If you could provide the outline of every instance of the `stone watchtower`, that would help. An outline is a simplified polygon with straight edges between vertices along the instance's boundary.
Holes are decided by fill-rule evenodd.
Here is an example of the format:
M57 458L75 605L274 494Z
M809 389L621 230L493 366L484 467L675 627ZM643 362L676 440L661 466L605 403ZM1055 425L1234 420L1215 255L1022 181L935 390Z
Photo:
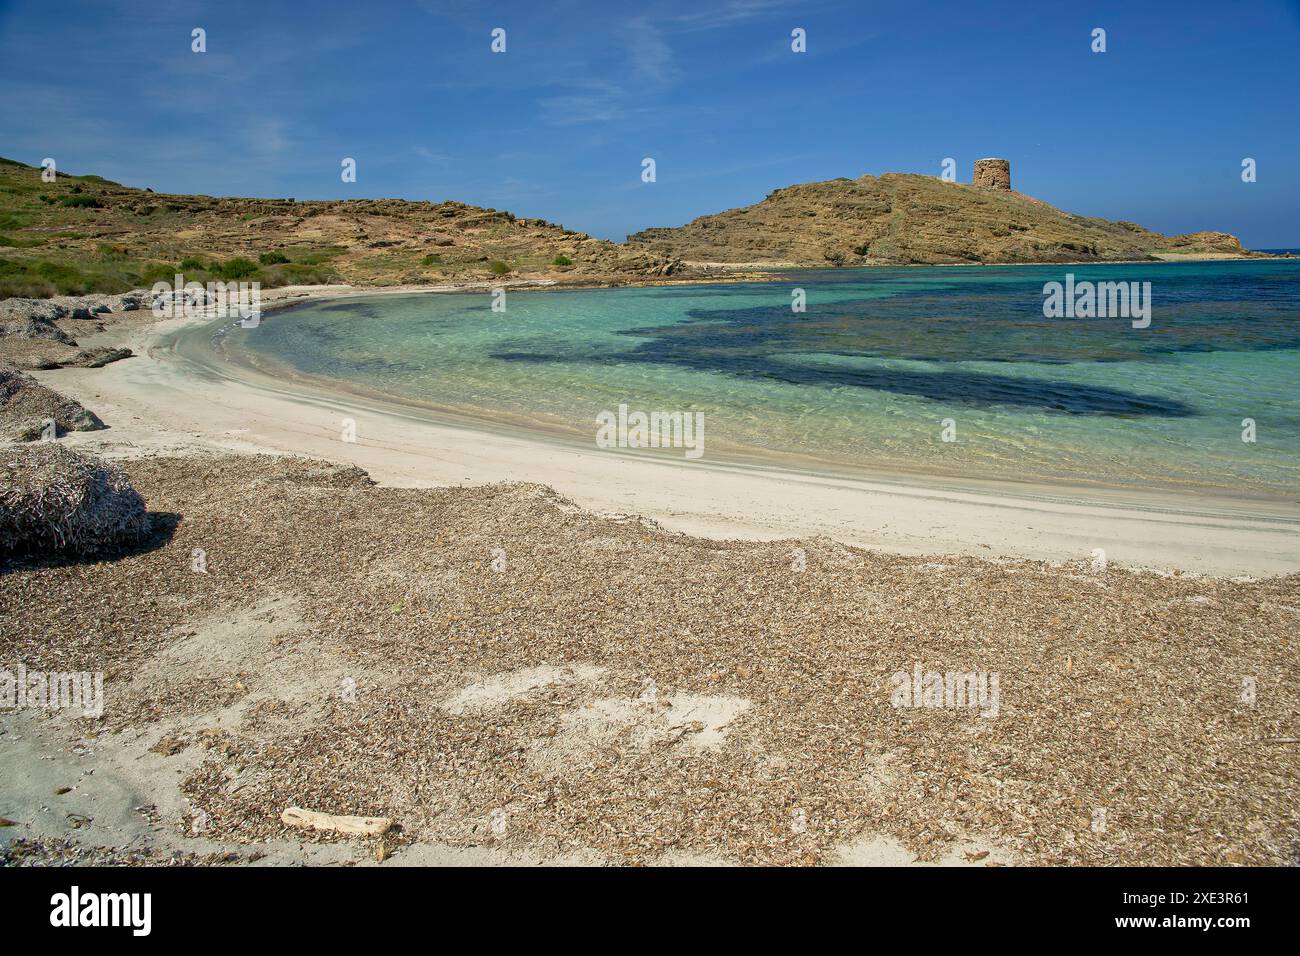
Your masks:
M1010 191L1010 164L1008 160L997 158L984 158L976 161L974 165L972 184L976 186Z

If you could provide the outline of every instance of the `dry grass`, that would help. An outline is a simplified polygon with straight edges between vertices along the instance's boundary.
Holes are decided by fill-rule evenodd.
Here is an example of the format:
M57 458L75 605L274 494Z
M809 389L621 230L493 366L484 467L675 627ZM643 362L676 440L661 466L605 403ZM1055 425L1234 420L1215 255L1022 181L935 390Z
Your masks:
M137 544L151 532L143 501L120 470L98 459L52 443L43 442L31 447L6 449L0 452L0 554L61 555L88 555L99 554Z

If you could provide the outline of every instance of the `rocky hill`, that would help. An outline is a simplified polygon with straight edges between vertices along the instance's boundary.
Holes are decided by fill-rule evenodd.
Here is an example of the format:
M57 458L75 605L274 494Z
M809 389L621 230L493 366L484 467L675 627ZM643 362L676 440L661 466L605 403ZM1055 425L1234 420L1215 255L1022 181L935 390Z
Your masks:
M96 176L58 175L54 182L43 182L41 169L0 158L0 298L120 293L183 273L187 281L258 280L265 286L341 282L361 286L424 285L504 279L549 280L571 284L622 284L701 275L695 263L765 266L850 266L872 264L1052 262L1248 255L1233 236L1218 232L1166 237L1136 225L1071 215L1008 188L965 186L919 175L890 174L799 185L777 190L757 205L703 217L678 228L646 229L618 245L547 222L456 202L414 202L394 199L305 201L162 194L123 186Z
M581 283L638 281L678 274L680 263L650 250L624 247L546 222L455 202L413 202L398 200L306 201L173 195L126 187L95 176L58 175L54 182L43 182L40 169L0 158L0 297L125 292L183 272L188 280L231 279L259 280L266 286L340 281L360 285L433 284L507 277Z
M1189 257L1250 257L1234 236L1213 231L1168 237L1131 223L1076 216L1017 192L948 182L929 176L892 173L791 186L774 192L755 205L698 218L678 228L650 228L628 237L629 246L695 263L819 266L926 263L930 264L1102 261Z

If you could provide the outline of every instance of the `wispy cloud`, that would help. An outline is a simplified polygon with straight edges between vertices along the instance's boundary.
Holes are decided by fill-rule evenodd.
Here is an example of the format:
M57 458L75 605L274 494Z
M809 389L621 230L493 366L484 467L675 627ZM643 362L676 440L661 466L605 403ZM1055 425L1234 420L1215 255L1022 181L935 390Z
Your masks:
M642 16L631 21L623 31L624 44L632 70L633 79L639 83L650 83L662 86L670 86L678 80L680 75L671 47L662 30L648 17Z
M707 6L674 16L673 21L679 30L688 31L722 29L755 19L800 9L807 10L808 4L793 5L785 0L731 0L720 5Z
M412 153L419 159L427 163L438 165L442 165L453 161L453 157L448 153L431 149L425 146L417 146L412 147Z
M539 121L554 126L572 126L586 124L605 124L624 121L636 114L646 110L643 99L624 87L610 84L593 84L588 88L538 99Z
M678 41L691 40L698 44L697 33L733 28L749 21L774 16L791 8L784 0L731 0L725 3L657 8L626 21L621 18L589 25L592 34L611 36L616 42L610 57L586 59L566 80L559 83L560 93L538 99L539 119L548 125L567 126L625 121L654 112L656 104L683 84L687 75L675 46ZM610 75L625 78L618 82L610 82ZM695 64L701 63L697 51Z

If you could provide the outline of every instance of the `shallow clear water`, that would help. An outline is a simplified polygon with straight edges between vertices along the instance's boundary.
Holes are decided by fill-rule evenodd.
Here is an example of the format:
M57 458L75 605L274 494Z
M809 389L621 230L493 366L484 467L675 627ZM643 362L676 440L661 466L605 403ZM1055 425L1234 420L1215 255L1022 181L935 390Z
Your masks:
M493 313L489 294L391 295L313 304L270 315L257 329L230 331L226 346L303 373L492 421L506 417L594 442L601 410L703 411L706 424L706 457L741 453L801 456L847 467L895 467L962 475L1231 487L1244 491L1292 494L1300 487L1300 261L799 271L773 283L555 292L507 292L505 313ZM1151 327L1136 330L1127 318L1044 318L1044 282L1064 281L1067 271L1078 281L1151 281ZM791 311L791 289L806 289L807 312ZM1244 418L1255 419L1257 442L1242 442ZM955 422L956 442L942 441L945 418Z

